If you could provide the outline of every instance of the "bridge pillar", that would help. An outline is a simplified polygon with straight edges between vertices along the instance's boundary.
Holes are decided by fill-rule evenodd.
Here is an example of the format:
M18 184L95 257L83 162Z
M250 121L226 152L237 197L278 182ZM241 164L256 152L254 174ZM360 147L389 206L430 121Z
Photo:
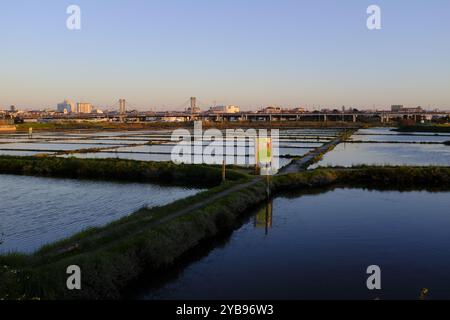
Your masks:
M353 121L354 123L357 122L357 115L353 115Z
M327 116L325 113L323 117L324 122L327 122Z

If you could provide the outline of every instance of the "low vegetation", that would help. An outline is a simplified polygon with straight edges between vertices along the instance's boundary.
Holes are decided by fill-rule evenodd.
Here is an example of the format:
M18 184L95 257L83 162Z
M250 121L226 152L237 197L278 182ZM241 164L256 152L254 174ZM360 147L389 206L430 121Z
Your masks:
M33 128L33 130L42 131L52 130L56 131L75 130L110 130L114 131L119 130L134 130L157 129L169 129L183 127L191 127L193 126L191 122L156 122L134 123L105 122L95 122L81 121L83 122L75 121L69 121L65 122L32 123L25 123L16 125L18 131L28 131L29 128Z
M171 162L151 162L127 160L115 159L89 159L65 158L44 156L38 157L0 156L0 174L9 174L54 177L84 179L117 180L122 181L153 182L177 185L194 186L214 186L220 184L222 180L222 175L221 168L212 166L202 165L178 165ZM245 174L232 170L227 170L227 179L234 180L245 178Z
M450 124L435 124L433 125L417 125L401 126L397 129L395 129L395 131L402 132L421 132L442 133L450 133Z

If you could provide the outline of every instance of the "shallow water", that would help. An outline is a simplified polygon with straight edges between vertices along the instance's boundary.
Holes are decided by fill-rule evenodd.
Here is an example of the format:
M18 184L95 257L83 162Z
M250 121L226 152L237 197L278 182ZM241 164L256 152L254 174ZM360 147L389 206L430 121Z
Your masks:
M95 158L115 158L145 161L172 161L171 154L176 142L170 142L172 131L164 130L159 131L151 130L144 130L140 131L128 131L112 132L108 131L90 132L83 131L63 132L47 132L34 134L30 141L27 134L0 135L5 143L0 145L0 154L9 155L33 155L37 153L53 153L59 151L74 151L85 149L101 148L101 151L85 153L73 153L69 155L62 155L62 157ZM284 157L279 159L280 168L291 162L286 156L301 156L313 149L319 147L328 142L342 131L336 129L282 129L278 140L279 154ZM234 154L236 155L234 164L243 166L252 165L254 161L254 142L247 138L245 152L238 151L235 144ZM204 141L205 148L210 142ZM216 164L222 164L221 158ZM154 145L148 145L151 141Z
M392 131L392 128L374 128L358 130L351 138L351 140L358 141L378 141L378 143L363 142L361 143L341 143L333 150L325 155L322 160L309 168L316 168L320 166L340 166L349 167L353 165L419 165L423 166L434 165L439 165L446 166L450 165L450 146L446 146L442 142L450 140L450 136L443 134L409 133L405 134ZM413 144L407 142L432 142L435 144ZM405 143L387 143L392 141Z
M352 140L359 141L370 141L385 142L389 141L400 142L444 142L450 140L450 134L442 133L429 133L415 132L407 133L392 131L395 128L373 128L371 129L362 129L357 132L352 136Z
M450 166L450 146L441 145L404 144L364 143L342 143L333 150L325 155L322 160L310 168L315 168L319 166L340 166L349 167L353 165L421 165L425 166L432 165L437 165Z
M198 193L200 189L161 186L150 184L103 182L80 180L57 179L6 175L0 175L0 192L1 196L0 217L0 237L4 242L0 246L0 253L13 251L32 252L44 244L59 240L90 227L101 226L130 214L143 207L151 207L167 204L179 199Z
M450 298L450 216L448 209L450 205L450 193L371 191L360 189L338 189L317 194L275 198L269 207L264 207L257 211L236 231L227 239L215 244L212 250L204 254L157 282L147 283L137 297L141 299L377 299L418 299L422 288L429 288L431 299ZM382 291L372 292L366 288L367 268L371 265L381 266Z

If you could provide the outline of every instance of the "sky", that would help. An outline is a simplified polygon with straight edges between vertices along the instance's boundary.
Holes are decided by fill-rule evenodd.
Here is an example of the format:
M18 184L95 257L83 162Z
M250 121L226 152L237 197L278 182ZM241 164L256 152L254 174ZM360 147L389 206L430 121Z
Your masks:
M184 108L189 97L197 96L202 106L217 104L235 104L247 109L270 105L311 108L348 106L362 108L386 108L393 104L431 108L450 109L450 1L446 0L149 0L1 0L0 5L0 109L13 104L20 108L36 108L53 107L64 99L89 102L97 106L116 106L119 98L125 98L130 106L143 110L171 110ZM81 7L81 30L67 30L67 7L73 4ZM366 25L368 6L373 4L381 8L381 30L369 30Z

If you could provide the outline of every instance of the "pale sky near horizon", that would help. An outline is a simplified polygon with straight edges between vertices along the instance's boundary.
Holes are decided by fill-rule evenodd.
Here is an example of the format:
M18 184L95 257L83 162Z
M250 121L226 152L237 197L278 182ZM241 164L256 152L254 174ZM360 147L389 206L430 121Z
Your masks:
M76 101L86 101L98 106L113 106L119 98L126 98L134 108L180 109L190 96L197 96L203 105L218 104L236 104L246 108L266 105L320 107L352 106L361 108L388 107L393 104L412 106L450 108L450 0L370 0L127 0L20 0L10 1L2 0L0 6L0 109L13 104L20 108L34 108L53 107L66 98ZM70 32L66 27L66 8L72 4L80 5L82 13L82 30ZM366 28L367 7L372 4L380 5L382 12L382 30L371 31Z

